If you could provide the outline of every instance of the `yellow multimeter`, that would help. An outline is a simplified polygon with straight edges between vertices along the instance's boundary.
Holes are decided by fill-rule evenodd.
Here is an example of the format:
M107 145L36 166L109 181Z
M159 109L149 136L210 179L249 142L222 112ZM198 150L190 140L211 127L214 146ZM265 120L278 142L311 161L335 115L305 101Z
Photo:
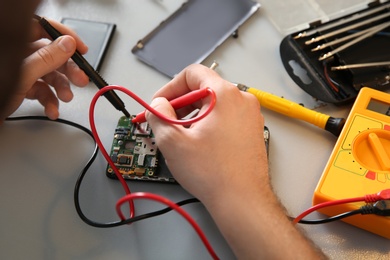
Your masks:
M313 202L314 205L328 201L363 196L367 194L373 194L385 189L390 189L390 94L379 91L369 88L362 88L359 93L334 148L332 153L314 193ZM375 215L356 215L343 219L343 221L368 231L390 239L390 217L379 216ZM318 212L331 216L357 209L364 205L364 201L360 203L352 203L323 208Z

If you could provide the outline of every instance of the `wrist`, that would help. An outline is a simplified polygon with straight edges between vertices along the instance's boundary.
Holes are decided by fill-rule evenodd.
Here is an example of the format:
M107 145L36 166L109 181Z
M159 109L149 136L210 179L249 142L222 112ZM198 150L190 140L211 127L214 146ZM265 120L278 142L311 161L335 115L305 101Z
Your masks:
M265 203L268 198L276 198L271 187L267 167L266 167L255 173L251 174L247 172L243 175L240 176L236 174L231 178L224 178L217 184L215 186L210 192L201 194L198 198L210 211L216 210L219 211L221 206L222 207L226 204L236 204L240 207L240 204L248 206L247 202L256 204L258 202Z

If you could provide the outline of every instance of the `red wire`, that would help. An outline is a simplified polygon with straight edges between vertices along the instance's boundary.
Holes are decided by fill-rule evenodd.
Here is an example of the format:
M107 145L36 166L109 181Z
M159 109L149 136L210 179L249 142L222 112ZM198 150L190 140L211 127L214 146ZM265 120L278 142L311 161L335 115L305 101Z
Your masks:
M90 124L92 133L96 141L96 142L104 157L114 171L117 177L121 183L127 195L123 197L117 202L116 207L117 212L122 221L126 219L126 218L120 209L121 205L125 202L129 202L130 210L130 218L134 217L135 212L133 199L144 198L158 201L167 205L178 212L190 223L197 233L208 251L213 258L214 259L219 259L207 239L205 235L197 224L186 211L185 211L176 204L165 198L154 194L138 192L138 193L131 194L129 187L105 149L98 135L94 118L94 113L97 100L106 92L110 90L118 90L127 94L144 107L161 119L173 124L188 125L196 122L208 115L214 107L216 102L216 94L212 89L208 88L207 89L211 96L211 101L207 110L203 113L196 116L196 117L184 120L176 120L168 118L166 116L154 109L131 91L121 86L111 85L112 86L107 86L99 90L94 96L90 104L89 117Z
M94 118L94 114L96 103L98 99L105 91L103 92L99 90L95 95L90 103L89 118L91 129L91 131L101 152L106 160L114 171L123 188L124 189L126 194L130 194L131 193L129 187L117 168L104 147L97 132L97 131ZM135 213L134 204L132 201L129 201L130 213L130 219L132 216L133 218ZM105 88L101 89L102 90Z
M210 104L208 108L204 113L200 114L196 117L185 120L174 120L166 117L166 116L154 109L148 104L135 94L129 90L121 86L114 85L110 85L103 88L98 91L94 96L92 100L90 105L89 118L91 130L99 148L101 151L104 157L114 171L115 174L125 190L126 194L131 194L130 190L122 176L106 151L97 133L96 127L94 119L94 113L97 100L106 92L112 90L118 90L123 92L127 94L140 104L157 116L161 119L173 124L188 125L198 121L206 116L211 112L215 105L216 101L216 97L215 93L211 88L206 88L212 97ZM135 211L133 202L129 201L130 211L130 217L134 216Z
M327 81L331 88L337 93L339 92L339 88L334 84L333 83L328 72L327 66L325 62L324 64L324 74Z
M116 206L116 210L118 215L123 216L121 209L122 204L127 201L131 201L135 199L143 198L144 199L148 199L160 202L160 203L165 204L175 210L184 217L195 230L213 259L219 259L215 252L211 246L205 235L199 226L193 218L184 210L179 206L173 202L166 198L155 194L142 192L138 192L127 195L123 197L117 202Z
M306 216L311 213L321 208L342 204L364 201L365 197L359 197L355 198L343 199L339 200L329 201L315 205L310 208L302 213L293 220L293 223L296 224Z
M296 224L306 216L315 211L321 208L337 205L355 202L362 202L371 203L375 202L379 200L388 199L390 198L390 189L386 189L374 194L368 194L364 196L360 197L350 198L331 201L324 202L313 206L302 213L293 220L293 223Z
M189 125L198 121L206 116L211 112L214 107L216 103L216 96L215 92L211 89L207 87L207 90L211 96L211 100L207 110L203 113L198 115L195 117L188 119L177 120L166 117L166 116L153 108L139 97L128 89L125 88L121 86L113 85L109 85L99 90L96 94L94 98L95 100L106 92L110 90L118 90L124 92L152 113L161 119L167 122L172 124L185 125Z

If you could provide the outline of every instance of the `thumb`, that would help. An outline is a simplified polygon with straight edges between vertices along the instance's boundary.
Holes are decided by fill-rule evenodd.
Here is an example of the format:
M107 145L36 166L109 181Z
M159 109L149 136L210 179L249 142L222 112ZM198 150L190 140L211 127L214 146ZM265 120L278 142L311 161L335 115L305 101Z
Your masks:
M175 111L167 99L163 97L158 97L154 99L153 99L151 104L150 106L162 114L169 118L173 119L177 119L177 117ZM147 111L145 116L146 116L147 121L150 123L158 121L163 121L151 112Z
M162 114L169 118L173 119L177 119L176 113L175 112L173 108L167 99L162 97L158 97L152 100L151 107L153 108ZM167 123L149 111L148 112L147 110L145 115L147 120L154 132L158 134L158 132L162 131L164 128L168 123Z
M68 61L71 56L73 55L76 50L76 41L70 36L65 35L60 37L54 41L50 44L44 47L39 49L35 52L25 59L25 67L31 68L25 77L28 77L25 79L32 83L43 76L55 70Z

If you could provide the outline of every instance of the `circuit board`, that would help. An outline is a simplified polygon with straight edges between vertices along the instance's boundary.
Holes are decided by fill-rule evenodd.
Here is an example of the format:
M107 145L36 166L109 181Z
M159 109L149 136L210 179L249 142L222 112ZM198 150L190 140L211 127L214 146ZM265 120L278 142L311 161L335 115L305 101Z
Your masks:
M114 132L113 140L110 152L110 157L125 180L150 181L168 183L177 183L165 163L165 159L163 157L156 144L153 132L148 123L134 124L131 122L131 118L127 118L124 116L118 120L118 123ZM268 128L264 126L264 138L268 156L269 144L270 133ZM106 171L106 175L111 178L117 178L114 171L108 163Z
M111 159L124 179L146 181L152 181L172 183L177 183L165 164L165 160L157 147L153 133L148 123L146 122L139 124L133 124L130 118L123 116L119 120L115 130L110 155ZM114 171L109 164L106 171L107 176L111 178L116 178Z

